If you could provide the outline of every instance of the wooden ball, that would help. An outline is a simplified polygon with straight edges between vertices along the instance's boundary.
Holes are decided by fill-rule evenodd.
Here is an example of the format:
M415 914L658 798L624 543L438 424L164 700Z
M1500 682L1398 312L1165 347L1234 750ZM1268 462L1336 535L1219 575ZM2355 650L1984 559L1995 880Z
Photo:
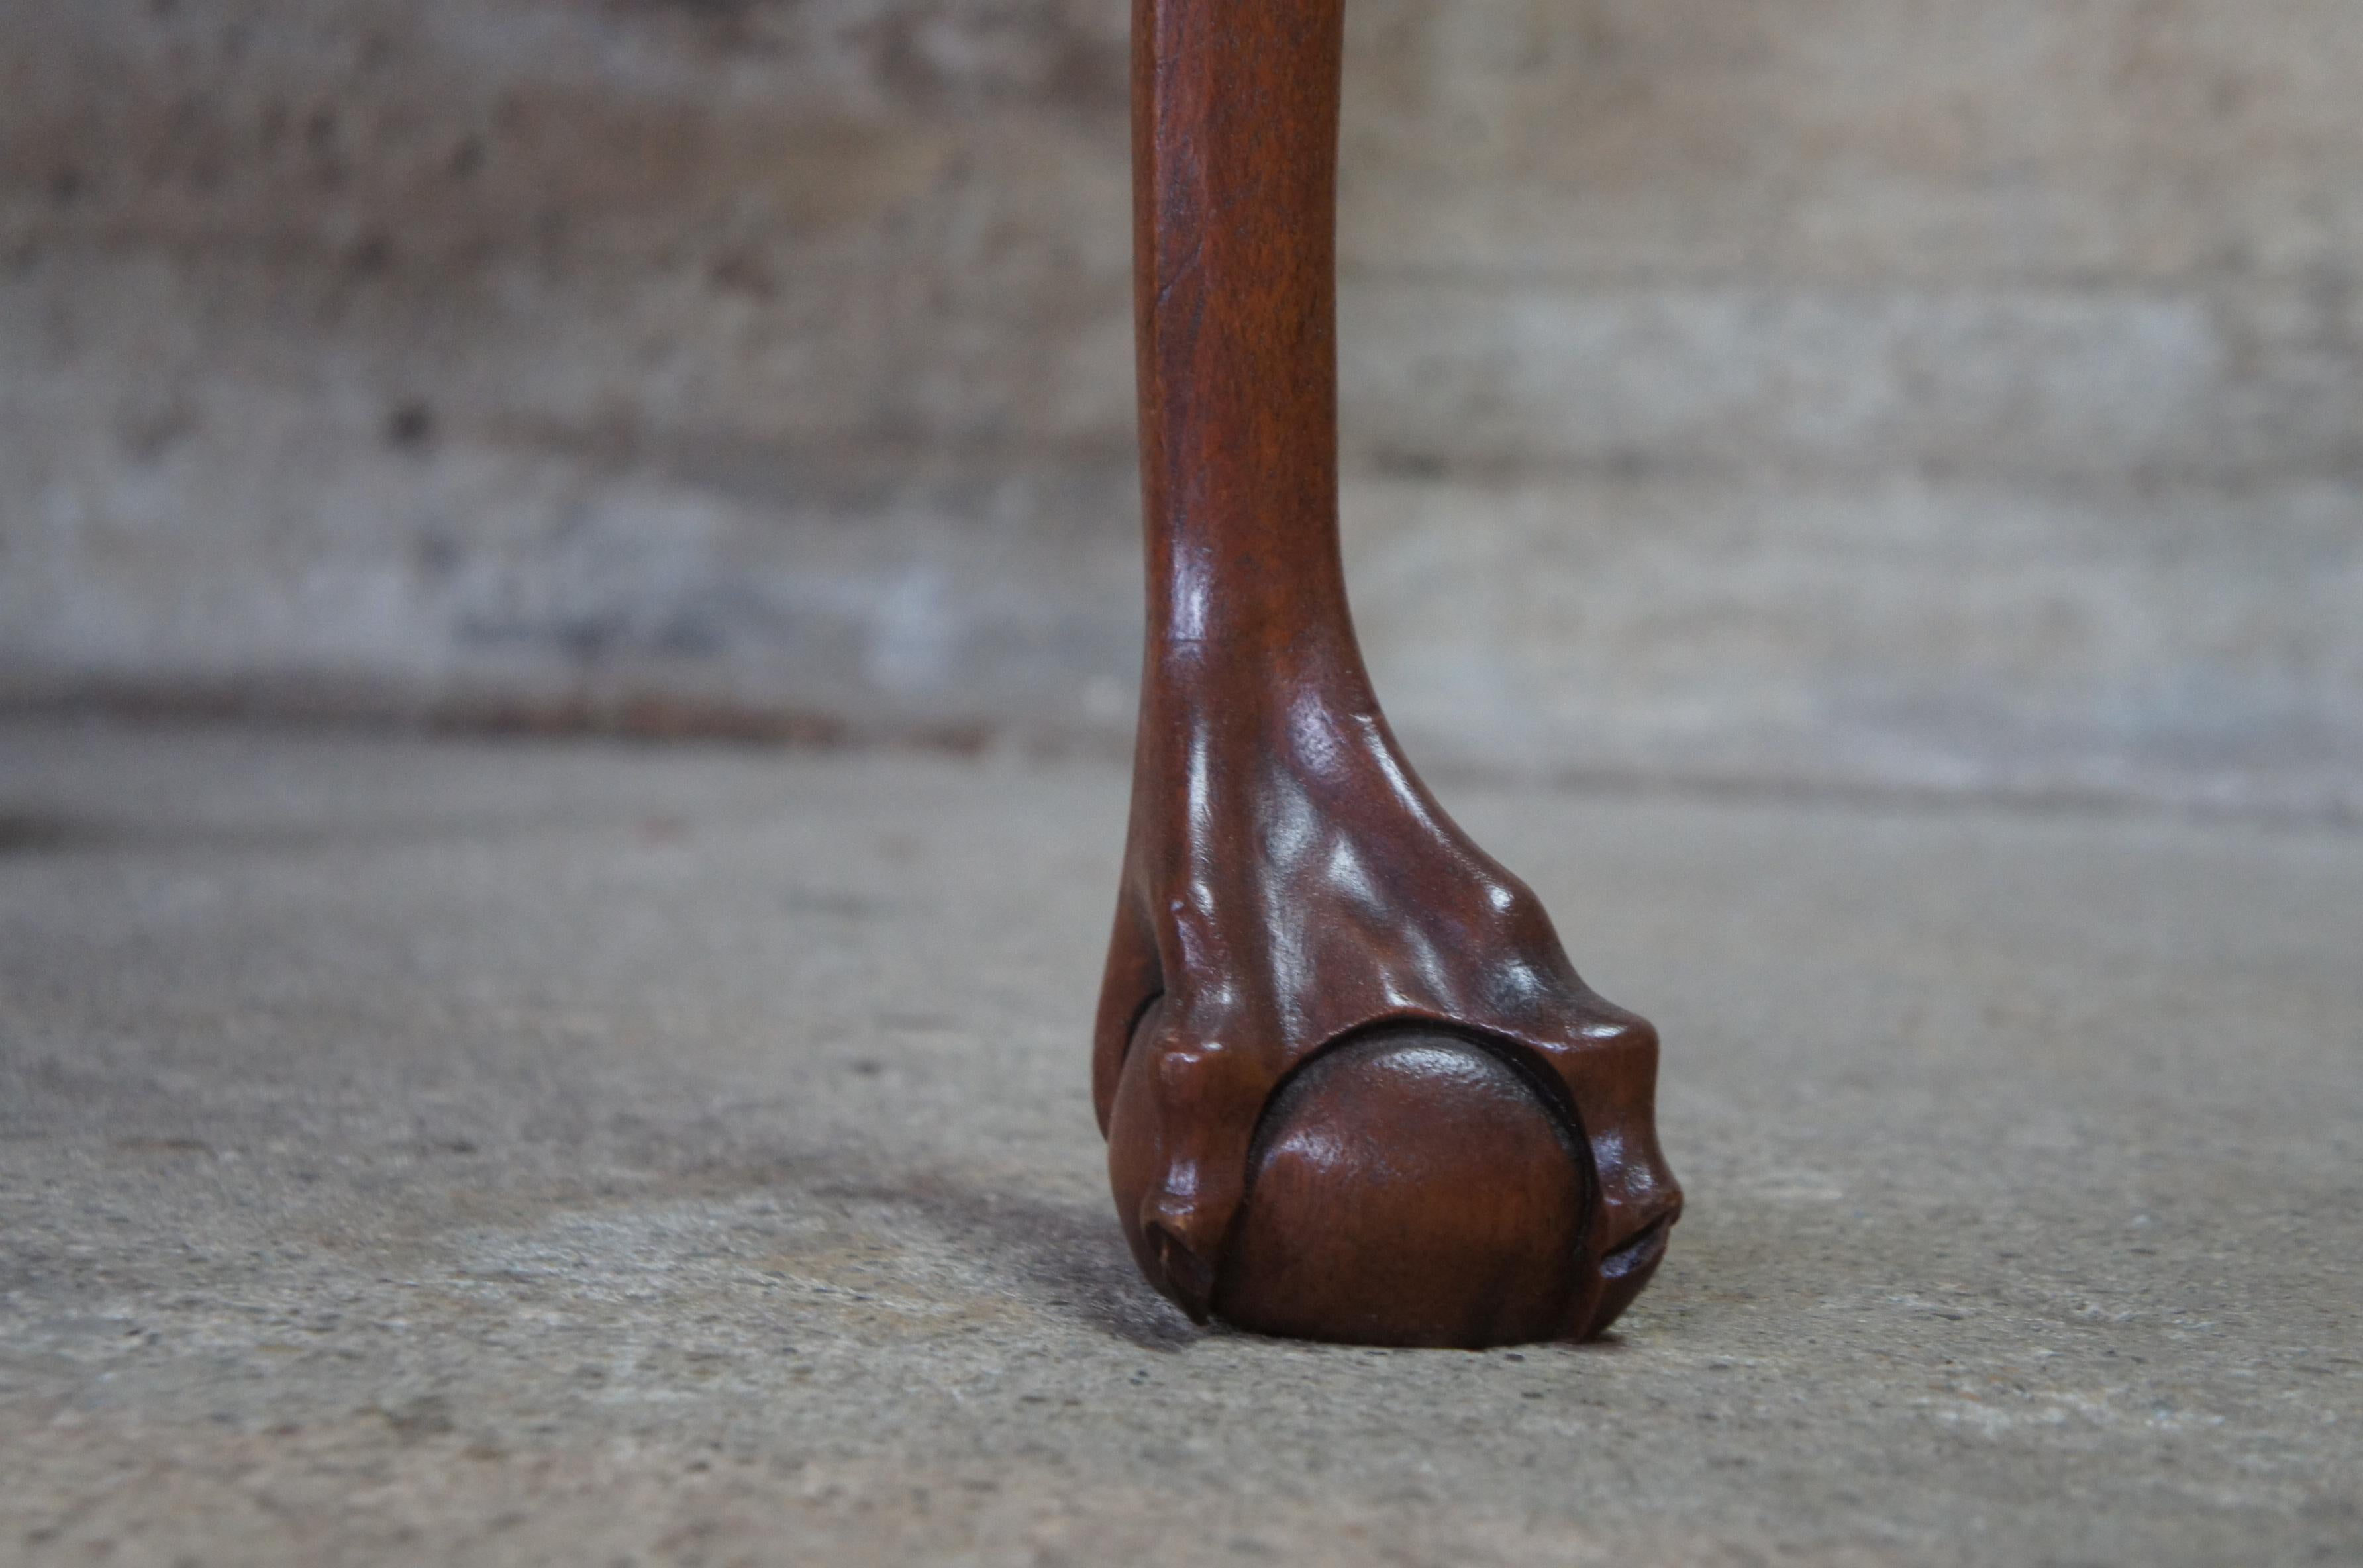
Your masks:
M1591 1173L1575 1132L1509 1064L1476 1043L1440 1032L1400 1031L1348 1041L1306 1064L1275 1094L1259 1126L1246 1199L1225 1247L1213 1304L1217 1315L1238 1328L1274 1335L1376 1345L1480 1347L1570 1336L1584 1325L1567 1322L1587 1266L1581 1246L1593 1203Z

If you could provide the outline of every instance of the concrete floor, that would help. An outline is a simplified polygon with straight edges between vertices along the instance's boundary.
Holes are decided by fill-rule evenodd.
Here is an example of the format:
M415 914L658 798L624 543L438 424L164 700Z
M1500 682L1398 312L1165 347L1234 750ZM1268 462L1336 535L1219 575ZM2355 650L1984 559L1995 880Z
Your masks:
M1692 1204L1661 1276L1611 1344L1478 1355L1308 1347L1193 1331L1138 1283L1115 1236L1085 1088L1085 1027L1111 895L1125 780L1110 764L16 725L0 743L0 1562L522 1562L2247 1563L2363 1561L2363 834L2155 817L1553 793L1444 781L1447 802L1546 895L1589 978L1665 1029L1664 1132Z

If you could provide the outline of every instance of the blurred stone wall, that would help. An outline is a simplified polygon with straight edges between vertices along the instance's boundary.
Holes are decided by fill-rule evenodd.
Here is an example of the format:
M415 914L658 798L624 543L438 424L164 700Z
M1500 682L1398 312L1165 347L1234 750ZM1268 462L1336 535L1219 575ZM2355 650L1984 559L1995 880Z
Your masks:
M1127 729L1139 617L1131 423L1124 9L1100 0L0 0L0 688L12 701L105 701L759 733L1119 738ZM1348 564L1381 693L1422 760L1574 775L2113 795L2313 812L2363 811L2363 35L2342 0L1351 0L1342 225Z

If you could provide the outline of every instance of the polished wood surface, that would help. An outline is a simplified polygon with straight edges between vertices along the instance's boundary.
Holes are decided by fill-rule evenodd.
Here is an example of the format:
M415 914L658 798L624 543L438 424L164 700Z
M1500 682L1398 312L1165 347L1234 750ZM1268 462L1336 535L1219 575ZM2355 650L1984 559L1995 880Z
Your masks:
M1314 1055L1273 1093L1250 1151L1247 1195L1224 1246L1224 1264L1212 1304L1216 1315L1240 1327L1290 1336L1394 1345L1469 1345L1547 1339L1561 1331L1588 1285L1580 1264L1593 1198L1592 1163L1580 1142L1510 1063L1478 1044L1432 1031L1378 1030Z
M1656 1031L1582 984L1535 896L1451 823L1410 769L1379 710L1350 624L1337 532L1335 199L1343 16L1339 0L1136 0L1133 52L1137 333L1148 598L1148 639L1125 871L1096 1027L1093 1085L1119 1216L1147 1276L1192 1315L1291 1335L1378 1343L1476 1345L1600 1333L1650 1277L1681 1200L1655 1139Z

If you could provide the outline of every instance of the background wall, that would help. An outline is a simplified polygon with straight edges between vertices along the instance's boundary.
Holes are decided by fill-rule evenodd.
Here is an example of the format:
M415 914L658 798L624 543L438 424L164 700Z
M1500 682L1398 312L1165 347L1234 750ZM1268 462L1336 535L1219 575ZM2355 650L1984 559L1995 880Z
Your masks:
M0 0L0 687L14 702L89 700L770 732L1121 738L1138 653L1122 6L1093 0ZM1348 559L1381 690L1420 758L1518 771L2109 794L2304 812L2363 811L2363 39L2344 0L1351 0L1342 225Z

